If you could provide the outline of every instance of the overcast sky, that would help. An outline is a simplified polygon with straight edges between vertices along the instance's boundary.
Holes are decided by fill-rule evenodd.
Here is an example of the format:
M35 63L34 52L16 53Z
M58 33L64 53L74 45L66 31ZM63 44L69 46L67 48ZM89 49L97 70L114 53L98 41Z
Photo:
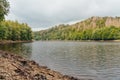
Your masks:
M10 6L11 6L9 15L5 18L12 20L17 20L21 22L25 22L28 23L33 30L45 29L53 26L58 24L65 23L71 23L77 21L83 20L88 18L92 16L120 16L120 0L7 0L10 2Z

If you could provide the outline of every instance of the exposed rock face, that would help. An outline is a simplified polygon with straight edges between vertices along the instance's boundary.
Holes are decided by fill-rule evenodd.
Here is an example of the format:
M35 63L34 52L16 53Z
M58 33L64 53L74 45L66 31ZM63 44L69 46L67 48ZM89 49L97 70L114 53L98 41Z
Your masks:
M109 38L104 37L103 39L103 36L98 38L99 37L94 38L96 37L93 38L93 35L96 35L94 34L96 31L99 35L99 31L96 30L99 29L103 29L103 32L104 32L104 28L107 32L107 28L120 28L120 17L100 17L94 16L92 17L87 19L80 22L76 22L78 23L68 25L62 24L48 29L39 31L38 32L34 32L34 39L39 40L107 40L119 39L119 36L116 37L112 36L111 35L110 32L104 33L102 33L100 34L106 35L107 33L110 34ZM116 33L111 33L113 34L112 35L117 35L119 34L119 30L115 29L118 31L113 30L118 33L114 34ZM111 36L111 39L110 38Z
M11 53L0 51L0 80L84 80L82 79L77 79L73 77L65 76L59 73L60 72L56 72L52 70L51 70L44 66L39 66L36 62L27 60L19 56L11 54ZM88 78L87 80L89 80Z
M79 22L70 26L75 27L82 28L86 29L100 27L110 27L111 26L120 27L120 17L100 17L94 16L81 22Z

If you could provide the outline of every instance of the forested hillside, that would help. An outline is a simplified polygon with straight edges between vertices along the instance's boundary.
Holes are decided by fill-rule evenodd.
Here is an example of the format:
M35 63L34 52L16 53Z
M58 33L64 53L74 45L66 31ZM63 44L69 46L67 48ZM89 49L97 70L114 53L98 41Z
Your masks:
M32 40L33 36L32 38L32 31L30 27L25 23L19 23L16 21L8 21L10 20L7 21L5 20L1 22L0 25L0 40L13 40L14 41L19 40L24 41L28 40Z
M34 38L37 40L115 40L120 39L120 17L92 17L88 19L77 23L72 25L64 25L64 24L57 26L53 27L49 29L36 32L34 32L34 36L35 34Z

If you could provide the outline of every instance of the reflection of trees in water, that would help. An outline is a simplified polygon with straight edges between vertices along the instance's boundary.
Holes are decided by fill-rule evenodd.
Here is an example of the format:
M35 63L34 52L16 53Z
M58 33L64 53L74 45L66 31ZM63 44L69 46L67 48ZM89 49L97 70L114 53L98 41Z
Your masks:
M92 43L94 44L89 43L79 44L80 43L76 44L74 43L70 45L69 44L65 45L64 44L60 46L57 46L53 51L52 49L50 50L53 56L53 59L55 56L55 60L57 58L66 60L72 62L72 64L82 67L80 66L84 66L95 69L100 69L113 68L117 66L118 67L120 67L120 52L119 54L120 50L120 45L115 43L111 44L113 43ZM68 61L67 64L69 63Z
M119 60L120 52L119 54L120 50L120 45L108 44L102 44L104 45L98 44L92 44L94 45L81 46L79 47L81 51L79 55L80 59L79 57L80 61L81 61L85 63L92 68L97 69L97 68L101 69L112 68L118 66L120 66L120 62L118 62L120 59Z
M30 57L32 52L32 48L31 44L27 43L29 44L25 43L15 43L11 44L1 44L0 47L1 50L8 51L22 56L29 58Z
M59 59L63 61L66 61L67 64L72 63L73 66L73 64L81 67L82 66L88 67L94 69L101 69L112 68L118 66L120 66L120 52L119 54L120 50L120 44L112 43L93 43L87 42L89 43L85 42L87 43L66 43L65 45L65 43L58 45L50 47L47 47L48 50L49 48L48 52L52 55L53 55L52 59L56 60L60 60ZM47 50L46 49L45 47L45 50L43 49L40 50L43 51ZM47 53L47 51L45 52L43 53ZM67 62L68 61L70 62Z

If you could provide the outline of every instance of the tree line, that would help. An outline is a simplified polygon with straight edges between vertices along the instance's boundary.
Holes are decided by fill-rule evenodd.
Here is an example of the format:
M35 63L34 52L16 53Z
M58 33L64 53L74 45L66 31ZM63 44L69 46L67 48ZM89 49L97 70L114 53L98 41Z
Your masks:
M120 17L97 17L93 16L93 17L87 19L83 21L79 22L75 24L69 25L61 24L57 26L50 28L49 29L36 32L34 32L34 38L37 40L113 40L120 39Z
M73 28L69 26L66 26L66 28L64 24L64 27L54 27L50 29L37 32L34 32L34 38L37 40L115 40L120 39L120 28L118 27L113 26L107 27L93 28L93 29L91 28L87 29L83 29L77 30L75 27Z
M11 40L15 41L18 40L25 41L32 40L33 36L32 35L32 31L30 27L25 23L20 23L17 21L13 21L7 20L9 21L5 20L5 15L7 15L9 11L10 6L8 1L6 0L0 0L0 40Z
M32 40L33 36L32 38L32 31L30 27L25 23L18 23L18 21L13 21L7 20L9 21L3 20L5 21L0 22L0 40L14 40L12 41L21 40L21 41L28 40Z

